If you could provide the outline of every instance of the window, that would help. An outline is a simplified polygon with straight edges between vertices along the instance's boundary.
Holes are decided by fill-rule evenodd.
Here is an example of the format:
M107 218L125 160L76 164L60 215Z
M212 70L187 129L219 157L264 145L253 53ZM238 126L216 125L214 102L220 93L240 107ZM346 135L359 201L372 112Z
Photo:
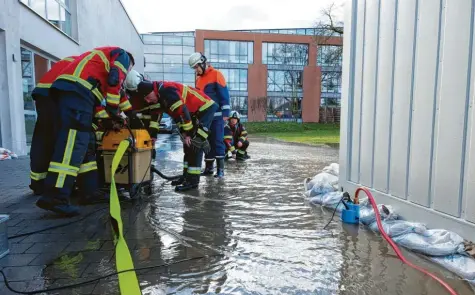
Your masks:
M327 93L341 93L341 85L342 73L340 72L324 72L322 73L321 86L321 91Z
M248 111L248 97L242 96L231 96L230 99L230 106L232 111L238 111L241 116L241 120L244 119L242 118L247 119Z
M303 80L303 71L288 70L282 71L284 70L268 70L267 91L288 92L302 92Z
M148 34L142 35L144 43L144 51L147 62L145 73L154 77L153 80L169 80L194 86L195 80L194 70L188 67L188 62L189 56L195 51L194 46L194 32L178 32L176 33L164 33Z
M322 66L341 66L342 64L343 47L341 46L327 45L320 45L318 46L317 55L317 65Z
M170 45L182 45L182 37L178 36L163 36L163 44Z
M49 69L52 62L28 49L21 47L21 59L22 81L22 87L24 107L25 128L26 136L27 146L31 146L31 142L36 121L36 117L37 117L35 104L31 95L32 90L34 89L39 80Z
M147 62L147 67L149 63L162 63L163 59L163 57L162 55L154 54L149 54L145 53L144 56Z
M21 0L21 2L28 6L37 13L69 36L72 36L71 23L70 0Z
M179 64L183 64L182 60L182 56L180 55L173 55L165 54L167 55L163 55L163 62L166 63Z
M302 97L275 97L269 96L267 103L267 121L295 121L301 118L301 105Z
M247 82L247 74L248 74L246 69L219 69L223 75L226 81L229 90L245 91L249 90L246 88L248 87Z
M170 54L181 55L183 50L182 51L182 46L176 46L168 45L164 45L163 48L163 53L166 54Z
M308 44L302 44L280 43L270 43L264 42L263 45L262 55L264 64L279 65L308 65Z
M146 35L142 35L142 38L145 44L162 44L162 36L152 35L153 34L148 34Z
M253 64L253 42L235 41L213 40L205 40L205 54L210 62L228 63L232 63Z

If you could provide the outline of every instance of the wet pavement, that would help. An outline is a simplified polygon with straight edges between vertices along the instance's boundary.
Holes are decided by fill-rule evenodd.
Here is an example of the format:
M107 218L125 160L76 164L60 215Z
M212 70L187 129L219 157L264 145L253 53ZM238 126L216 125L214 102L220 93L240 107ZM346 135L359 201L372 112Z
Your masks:
M362 227L345 226L336 218L326 231L322 229L330 218L332 212L310 205L303 196L303 179L314 175L325 166L338 160L338 149L329 146L314 147L284 143L269 139L252 138L249 152L251 159L243 164L228 160L225 180L203 177L199 191L176 193L167 181L156 179L154 194L132 203L122 204L125 234L136 267L149 269L137 271L143 294L433 294L447 294L435 281L402 264L381 237ZM10 244L11 254L0 260L0 264L15 288L23 291L57 287L63 285L87 281L115 271L113 244L109 222L103 210L71 225L46 232L12 240ZM27 195L28 176L14 169L0 185L0 213L10 213L9 236L69 221L55 218L33 206L35 198ZM181 143L176 135L162 135L158 147L158 169L169 176L181 172L182 159ZM116 275L79 288L47 293L52 294L119 294ZM422 258L405 251L409 259L443 277L461 294L473 294L472 288L454 275ZM84 215L105 205L87 206ZM0 164L0 170L10 169L4 165L14 165L12 161ZM11 294L1 283L0 294ZM22 159L17 162L24 166L27 161ZM164 264L170 265L156 268L148 267Z

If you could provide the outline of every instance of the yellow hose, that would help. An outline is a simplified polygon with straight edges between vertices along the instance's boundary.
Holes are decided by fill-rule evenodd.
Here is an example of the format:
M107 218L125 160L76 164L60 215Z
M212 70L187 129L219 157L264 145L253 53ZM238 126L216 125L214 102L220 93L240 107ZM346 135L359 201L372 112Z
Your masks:
M126 241L123 236L123 225L121 217L121 209L116 187L114 176L120 162L130 143L128 140L121 141L117 150L113 158L111 172L110 203L110 211L113 233L116 246L115 248L116 266L118 274L120 293L126 295L142 295L136 273L135 271L126 272L120 273L120 272L125 270L134 269L133 261L128 247Z

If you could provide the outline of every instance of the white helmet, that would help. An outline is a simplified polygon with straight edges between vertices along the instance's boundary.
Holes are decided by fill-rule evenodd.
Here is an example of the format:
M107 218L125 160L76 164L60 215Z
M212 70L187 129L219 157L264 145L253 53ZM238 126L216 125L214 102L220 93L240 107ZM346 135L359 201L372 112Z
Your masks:
M138 87L139 83L143 81L143 76L135 70L130 70L128 73L124 82L124 86L126 90L132 91L136 91Z
M230 118L235 118L239 120L240 120L240 114L236 111L231 111L230 116L229 118L232 119Z
M203 64L206 63L207 59L206 58L203 54L199 52L194 52L196 53L191 54L189 58L189 66L192 68L199 64Z

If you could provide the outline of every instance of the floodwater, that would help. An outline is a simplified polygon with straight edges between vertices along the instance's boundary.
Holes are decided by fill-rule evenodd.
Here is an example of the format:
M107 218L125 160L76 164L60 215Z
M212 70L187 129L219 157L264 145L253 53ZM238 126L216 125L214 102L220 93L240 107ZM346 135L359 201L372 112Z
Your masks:
M448 294L445 290L430 278L402 264L381 236L363 227L343 226L337 216L327 230L322 229L329 220L332 212L309 204L302 193L304 178L313 176L326 165L338 161L338 150L333 147L315 147L287 144L267 139L252 138L249 152L251 159L243 164L231 160L227 163L225 180L217 180L212 177L202 177L199 191L175 193L169 183L162 185L156 197L150 199L144 210L145 216L141 226L153 229L160 240L160 251L157 258L167 263L174 263L185 258L199 257L205 255L210 257L175 264L164 270L150 272L141 282L144 294L432 294ZM167 175L180 171L182 158L181 143L176 135L163 135L158 146L158 168ZM471 287L453 274L411 253L404 251L409 259L443 277L460 294L473 294Z

